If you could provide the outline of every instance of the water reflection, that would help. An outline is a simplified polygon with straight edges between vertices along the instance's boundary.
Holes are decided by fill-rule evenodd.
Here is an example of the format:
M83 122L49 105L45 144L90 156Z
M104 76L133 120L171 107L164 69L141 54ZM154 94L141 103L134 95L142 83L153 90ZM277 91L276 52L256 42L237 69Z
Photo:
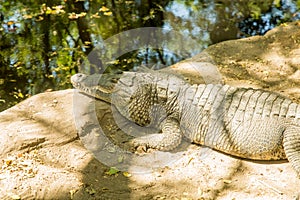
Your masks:
M188 52L182 52L180 48L175 46L158 49L150 46L127 53L114 60L105 63L100 59L90 60L90 65L84 66L84 70L88 73L97 73L102 72L103 66L109 64L112 70L129 70L139 65L152 63L167 66L197 54L210 45L221 41L262 34L283 22L299 20L299 0L217 0L160 1L156 0L149 1L143 0L130 1L120 0L67 1L57 0L44 2L15 0L11 1L3 0L0 5L0 110L6 109L27 97L48 89L59 90L71 87L69 80L70 76L79 70L78 65L89 58L89 54L96 46L103 50L103 41L119 33L136 28L145 27L161 27L168 31L176 31L182 35L182 41L177 41L176 45L185 44L186 38L191 38L194 42ZM178 48L178 52L172 51Z
M279 0L257 1L242 1L217 0L213 1L171 1L166 7L166 11L164 27L181 31L183 33L199 39L199 47L204 48L211 44L226 40L239 38L256 35L262 35L276 26L283 22L299 20L300 18L299 8L297 6L297 1L287 0L277 1Z

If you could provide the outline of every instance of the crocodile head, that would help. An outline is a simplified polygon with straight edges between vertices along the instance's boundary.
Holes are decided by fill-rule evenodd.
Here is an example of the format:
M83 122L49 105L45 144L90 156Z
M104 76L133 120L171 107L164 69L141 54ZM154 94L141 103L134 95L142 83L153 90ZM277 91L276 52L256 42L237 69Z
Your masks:
M120 76L119 74L104 74L100 75L100 74L87 75L80 73L76 74L71 77L71 82L73 86L81 92L88 95L105 101L109 103L111 103L111 95L116 84L117 83Z
M148 88L144 85L149 85L153 77L149 74L145 73L127 72L116 74L99 74L87 75L80 73L76 74L71 77L71 82L75 88L79 90L80 92L98 99L103 100L114 105L121 114L127 118L132 120L141 125L149 124L150 119L150 115L148 109L153 103L152 99L149 99L148 96L153 96L152 91L144 90Z

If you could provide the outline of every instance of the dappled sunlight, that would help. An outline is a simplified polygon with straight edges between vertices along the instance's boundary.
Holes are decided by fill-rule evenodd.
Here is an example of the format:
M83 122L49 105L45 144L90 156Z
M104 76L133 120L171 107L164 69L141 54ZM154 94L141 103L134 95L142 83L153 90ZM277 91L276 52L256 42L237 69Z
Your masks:
M110 104L80 93L76 90L68 89L54 92L47 92L35 95L0 113L0 198L29 199L203 199L236 199L240 198L285 199L295 199L299 191L300 181L290 162L276 162L272 161L256 162L232 156L185 141L173 152L163 152L152 149L142 153L132 150L127 142L133 137L127 129L139 134L145 129L123 117L118 118L114 109ZM13 90L13 98L26 99L26 92L38 93L51 86L56 78L61 85L52 88L59 89L71 87L68 83L70 76L76 72L86 52L93 52L92 46L94 40L103 41L95 36L99 33L94 30L85 38L87 32L78 32L76 27L91 22L94 28L99 23L101 32L110 24L111 29L104 33L103 38L129 28L121 23L130 20L151 26L157 22L162 23L161 13L164 7L159 4L150 5L141 14L132 16L125 12L116 11L136 10L140 5L133 5L131 1L124 2L127 7L116 8L110 3L104 6L97 1L90 1L91 5L97 5L96 9L91 7L90 13L85 11L84 1L75 1L76 7L66 7L55 4L49 5L34 2L39 14L33 16L34 10L24 10L26 19L45 32L41 33L26 32L31 37L15 46L14 37L23 31L20 27L29 25L20 19L20 25L13 26L16 22L9 22L7 17L1 22L7 25L6 30L0 30L0 36L5 39L5 44L21 50L30 46L30 42L36 42L31 48L21 53L19 58L9 50L0 53L0 62L9 69L9 75L2 71L5 77L0 77L0 103L3 91L8 92L8 88ZM263 36L258 36L223 42L210 46L201 53L155 73L159 79L164 80L159 74L163 71L176 74L190 84L203 83L233 84L237 86L253 86L278 93L289 97L296 102L300 102L300 40L299 21L282 25ZM124 56L116 62L123 70L147 61L159 63L165 60L176 62L180 59L166 51L146 48L139 52L129 52L128 56L142 56L135 60ZM183 14L175 16L185 18L199 10L192 1L176 8L175 11L187 5L192 7ZM67 23L62 26L56 24L45 30L47 17L52 20L70 20L71 25ZM50 33L51 44L31 39L44 33ZM217 6L221 12L224 7L217 4L204 3L200 5L208 12ZM178 43L170 42L170 49L177 49L188 38L185 34ZM247 15L260 16L258 6L251 3L252 12ZM83 66L87 72L99 72L96 66ZM124 49L113 48L107 54L121 53ZM195 28L190 32L179 28L179 32L195 34L199 29ZM198 116L187 118L186 124L192 125L196 124L193 118ZM174 17L171 22L175 24L186 23ZM136 95L134 100L138 103L145 103L141 97ZM217 93L211 92L207 86L209 97L217 97ZM19 89L23 83L28 83L24 90ZM147 38L148 34L133 39ZM168 6L168 12L172 12L173 6ZM174 85L182 83L177 78ZM87 16L92 16L93 20L89 22ZM95 51L94 57L103 51ZM26 57L26 62L17 60ZM205 101L208 106L214 101ZM124 43L115 46L126 47ZM7 10L10 6L2 4ZM114 102L124 100L116 98ZM59 47L56 42L64 46ZM222 117L215 116L222 121ZM171 123L168 128L173 128ZM194 46L188 46L193 50ZM40 49L44 51L36 53ZM272 93L263 92L268 95ZM290 117L294 114L288 113Z

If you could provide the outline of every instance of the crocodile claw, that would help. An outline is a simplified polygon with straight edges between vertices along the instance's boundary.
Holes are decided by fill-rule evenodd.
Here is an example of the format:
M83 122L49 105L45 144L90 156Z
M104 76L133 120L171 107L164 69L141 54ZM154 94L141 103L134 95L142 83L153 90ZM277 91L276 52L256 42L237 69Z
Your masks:
M150 147L149 146L149 145L142 141L141 141L137 138L134 139L129 142L131 147L133 148L133 151L139 154L148 153L152 152L154 149Z

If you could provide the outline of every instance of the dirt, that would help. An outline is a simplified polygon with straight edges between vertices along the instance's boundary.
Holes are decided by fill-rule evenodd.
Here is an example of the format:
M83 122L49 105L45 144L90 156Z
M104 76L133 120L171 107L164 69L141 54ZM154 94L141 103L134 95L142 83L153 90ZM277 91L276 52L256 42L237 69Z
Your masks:
M155 151L144 154L138 154L132 153L127 149L126 142L130 137L128 133L140 132L139 128L127 122L121 117L112 112L110 105L78 93L73 89L44 93L32 97L9 109L0 113L0 125L1 129L0 140L0 199L223 199L295 199L300 192L300 180L288 161L266 161L262 162L246 160L230 156L210 149L185 142L176 151L168 152L159 152ZM237 86L261 88L277 92L299 102L300 92L300 22L288 23L269 31L265 36L257 36L239 40L228 41L213 45L198 55L172 66L165 70L172 70L184 76L192 83L225 83Z

